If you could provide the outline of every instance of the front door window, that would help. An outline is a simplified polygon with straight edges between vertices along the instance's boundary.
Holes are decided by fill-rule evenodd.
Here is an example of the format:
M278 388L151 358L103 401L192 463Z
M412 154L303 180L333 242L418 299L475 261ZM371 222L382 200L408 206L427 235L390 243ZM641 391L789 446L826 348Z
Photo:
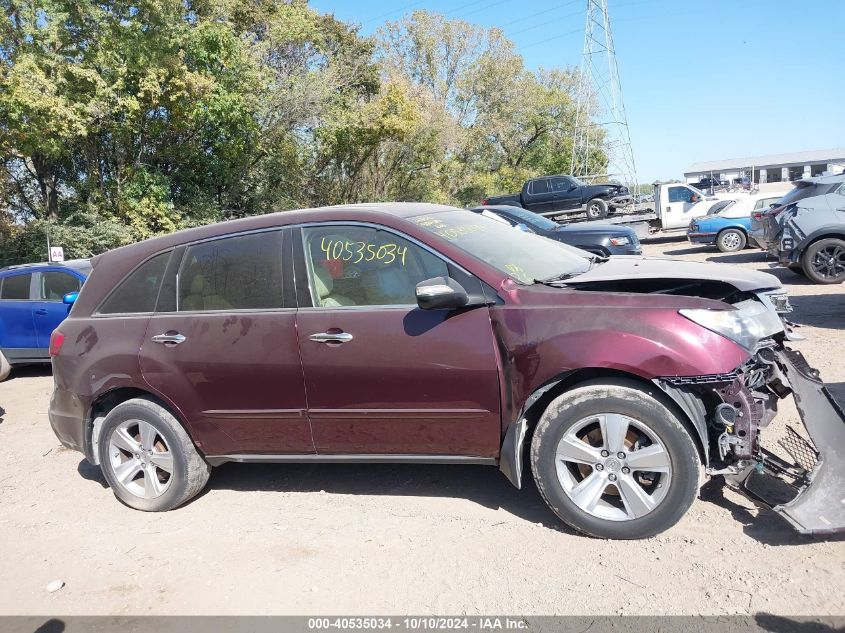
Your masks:
M449 274L445 262L416 244L391 232L370 227L348 225L310 228L303 229L303 235L312 306L333 308L351 306L416 305L415 288L420 281Z

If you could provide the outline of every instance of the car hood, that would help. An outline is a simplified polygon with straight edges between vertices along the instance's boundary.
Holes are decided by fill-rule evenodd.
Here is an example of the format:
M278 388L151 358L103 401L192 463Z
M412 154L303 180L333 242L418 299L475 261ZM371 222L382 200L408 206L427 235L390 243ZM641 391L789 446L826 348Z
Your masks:
M595 265L591 270L566 280L566 285L575 287L604 282L618 282L622 281L641 282L648 280L702 282L718 282L730 285L740 291L752 291L777 288L782 286L777 277L770 274L725 264L694 262L671 258L660 258L633 256L615 256L609 258L606 262ZM622 286L618 291L626 291Z
M606 224L573 223L575 224L563 225L552 230L555 232L566 233L570 232L583 234L610 235L626 235L633 232L630 228L624 227L618 227L614 225Z

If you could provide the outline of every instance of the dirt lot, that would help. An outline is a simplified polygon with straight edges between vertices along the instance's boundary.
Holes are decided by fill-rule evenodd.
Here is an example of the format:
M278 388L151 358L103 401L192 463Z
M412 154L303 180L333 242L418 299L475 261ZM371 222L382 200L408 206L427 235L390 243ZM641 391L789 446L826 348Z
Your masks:
M226 465L214 471L207 492L182 509L161 515L132 511L115 501L99 473L74 452L60 448L45 417L52 383L48 370L21 370L0 388L0 614L259 614L326 613L711 614L756 613L845 615L845 540L798 537L783 521L718 485L705 484L701 498L677 527L661 536L642 542L610 542L579 537L560 526L533 488L517 492L495 468L454 466ZM805 342L797 344L830 384L845 384L842 350L845 346L845 288L815 286L784 270L774 270L790 290ZM727 262L752 269L769 270L758 251L729 256L676 241L647 245L647 254ZM797 419L794 407L788 401L776 423ZM51 594L45 588L54 579L66 584Z

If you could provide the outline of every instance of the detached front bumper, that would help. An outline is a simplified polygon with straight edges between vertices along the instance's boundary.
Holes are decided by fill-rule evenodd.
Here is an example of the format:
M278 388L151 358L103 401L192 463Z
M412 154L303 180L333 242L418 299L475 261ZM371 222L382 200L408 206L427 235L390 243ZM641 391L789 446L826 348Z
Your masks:
M765 505L781 515L800 532L806 534L826 534L845 531L845 414L821 381L818 371L810 367L800 352L783 348L774 351L774 359L794 397L796 406L811 442L807 441L790 428L790 435L780 443L796 462L791 464L764 449L757 460L745 465L743 469L734 475L726 475L726 480L756 501Z

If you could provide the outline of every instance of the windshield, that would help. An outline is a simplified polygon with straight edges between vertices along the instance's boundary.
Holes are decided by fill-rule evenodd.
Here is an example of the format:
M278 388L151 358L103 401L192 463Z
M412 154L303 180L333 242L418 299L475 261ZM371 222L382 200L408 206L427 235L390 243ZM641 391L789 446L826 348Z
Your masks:
M408 218L427 231L447 240L471 255L485 262L520 283L531 284L537 280L583 272L589 269L590 263L586 252L537 235L516 230L496 220L467 211L458 209Z
M582 187L587 186L584 182L573 176L569 176L569 177L577 186Z
M550 219L527 210L516 207L511 207L506 210L507 215L514 219L524 223L531 227L538 228L542 230L555 230L560 226ZM491 209L491 212L496 213L496 209Z

